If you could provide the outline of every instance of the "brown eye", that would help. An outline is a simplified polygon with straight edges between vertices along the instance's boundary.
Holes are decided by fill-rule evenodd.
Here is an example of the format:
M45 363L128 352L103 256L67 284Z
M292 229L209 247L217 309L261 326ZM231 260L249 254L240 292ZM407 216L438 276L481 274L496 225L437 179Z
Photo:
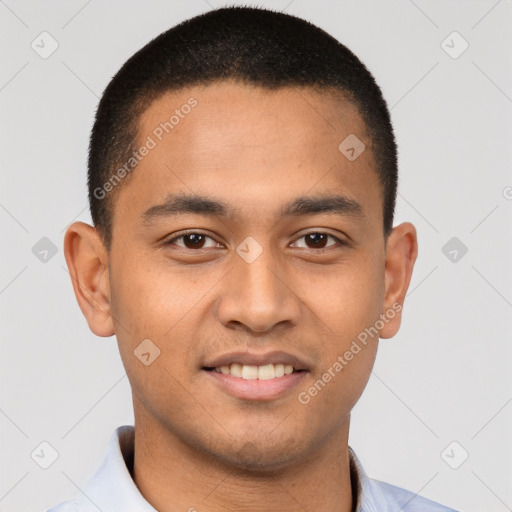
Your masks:
M202 248L204 244L205 240L205 236L200 234L191 234L187 235L183 236L184 245L188 248Z
M208 235L197 233L187 233L174 238L168 241L166 245L175 245L189 249L202 249L208 247L214 247L219 244ZM205 245L210 241L210 245Z
M343 245L343 243L337 238L327 233L319 232L314 232L301 236L294 245L298 247L312 249L323 249L337 244ZM304 240L304 244L300 244L296 245L299 240ZM334 240L334 243L328 243L329 238L330 239Z
M324 248L327 242L328 235L327 235L323 233L312 233L305 236L306 243L309 247L314 248Z

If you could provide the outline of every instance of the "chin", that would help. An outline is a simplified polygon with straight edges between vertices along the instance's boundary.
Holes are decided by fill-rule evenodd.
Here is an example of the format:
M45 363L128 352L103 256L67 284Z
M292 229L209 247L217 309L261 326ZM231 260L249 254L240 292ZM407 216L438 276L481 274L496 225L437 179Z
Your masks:
M237 468L237 472L246 473L255 476L261 476L270 475L291 466L302 458L306 456L304 448L307 443L301 443L302 449L299 451L295 445L297 443L296 439L292 438L287 441L283 440L279 440L274 437L267 435L265 439L259 442L253 438L252 440L238 443L231 442L229 446L225 447L219 447L214 451L210 451L210 455L221 463L232 468Z

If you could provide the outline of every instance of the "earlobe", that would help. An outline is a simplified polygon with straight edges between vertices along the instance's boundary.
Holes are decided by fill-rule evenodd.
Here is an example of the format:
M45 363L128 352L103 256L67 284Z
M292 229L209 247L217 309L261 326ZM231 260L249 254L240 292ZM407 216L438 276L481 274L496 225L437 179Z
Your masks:
M402 309L405 298L410 282L418 251L417 235L415 227L410 223L406 222L396 226L388 237L386 248L385 277L385 291L384 310L382 314L388 319L380 333L380 338L391 338L398 332L401 321Z
M76 222L67 228L64 240L64 252L75 295L81 310L85 317L92 332L99 336L105 337L113 335L115 331L110 309L110 291L108 269L108 253L97 230L90 225L80 222Z

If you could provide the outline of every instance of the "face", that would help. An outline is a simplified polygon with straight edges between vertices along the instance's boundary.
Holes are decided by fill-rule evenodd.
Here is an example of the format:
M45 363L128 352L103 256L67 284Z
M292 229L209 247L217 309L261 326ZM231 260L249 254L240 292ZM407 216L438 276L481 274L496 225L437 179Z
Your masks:
M397 330L397 310L390 321L381 322L400 291L393 294L382 215L382 192L377 178L371 140L355 107L348 101L308 89L284 88L275 91L225 82L168 93L151 104L140 121L139 144L150 148L116 198L111 247L108 257L108 311L133 391L136 423L151 426L220 461L244 467L280 467L305 458L340 433L347 435L351 410L367 383L377 350L378 336L361 335L372 327L385 336ZM338 147L350 135L355 136L367 147L357 158ZM164 124L178 109L171 128Z

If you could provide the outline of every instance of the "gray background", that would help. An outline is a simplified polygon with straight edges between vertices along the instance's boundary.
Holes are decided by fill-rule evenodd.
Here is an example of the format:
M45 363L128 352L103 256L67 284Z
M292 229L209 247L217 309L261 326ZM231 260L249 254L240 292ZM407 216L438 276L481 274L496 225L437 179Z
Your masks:
M400 150L401 177L396 222L411 220L419 231L420 252L406 304L403 328L394 339L381 341L378 360L367 390L354 410L350 443L370 476L404 487L463 511L512 511L512 448L511 249L512 178L511 173L511 1L326 1L278 0L254 2L304 17L327 30L354 51L375 75L390 105ZM0 44L1 160L0 219L2 230L0 277L1 331L0 434L0 511L37 511L73 496L100 462L114 428L133 421L129 386L113 338L99 339L90 332L74 298L62 251L64 229L75 219L89 221L86 198L86 156L88 137L99 95L122 63L146 42L179 21L223 4L216 1L6 1L0 2ZM32 41L49 50L52 44L45 31L58 42L58 49L45 60L31 48ZM51 462L51 450L40 442L50 442L59 456L47 470L38 465ZM457 31L470 47L456 59L464 44ZM453 236L455 245L442 249Z

